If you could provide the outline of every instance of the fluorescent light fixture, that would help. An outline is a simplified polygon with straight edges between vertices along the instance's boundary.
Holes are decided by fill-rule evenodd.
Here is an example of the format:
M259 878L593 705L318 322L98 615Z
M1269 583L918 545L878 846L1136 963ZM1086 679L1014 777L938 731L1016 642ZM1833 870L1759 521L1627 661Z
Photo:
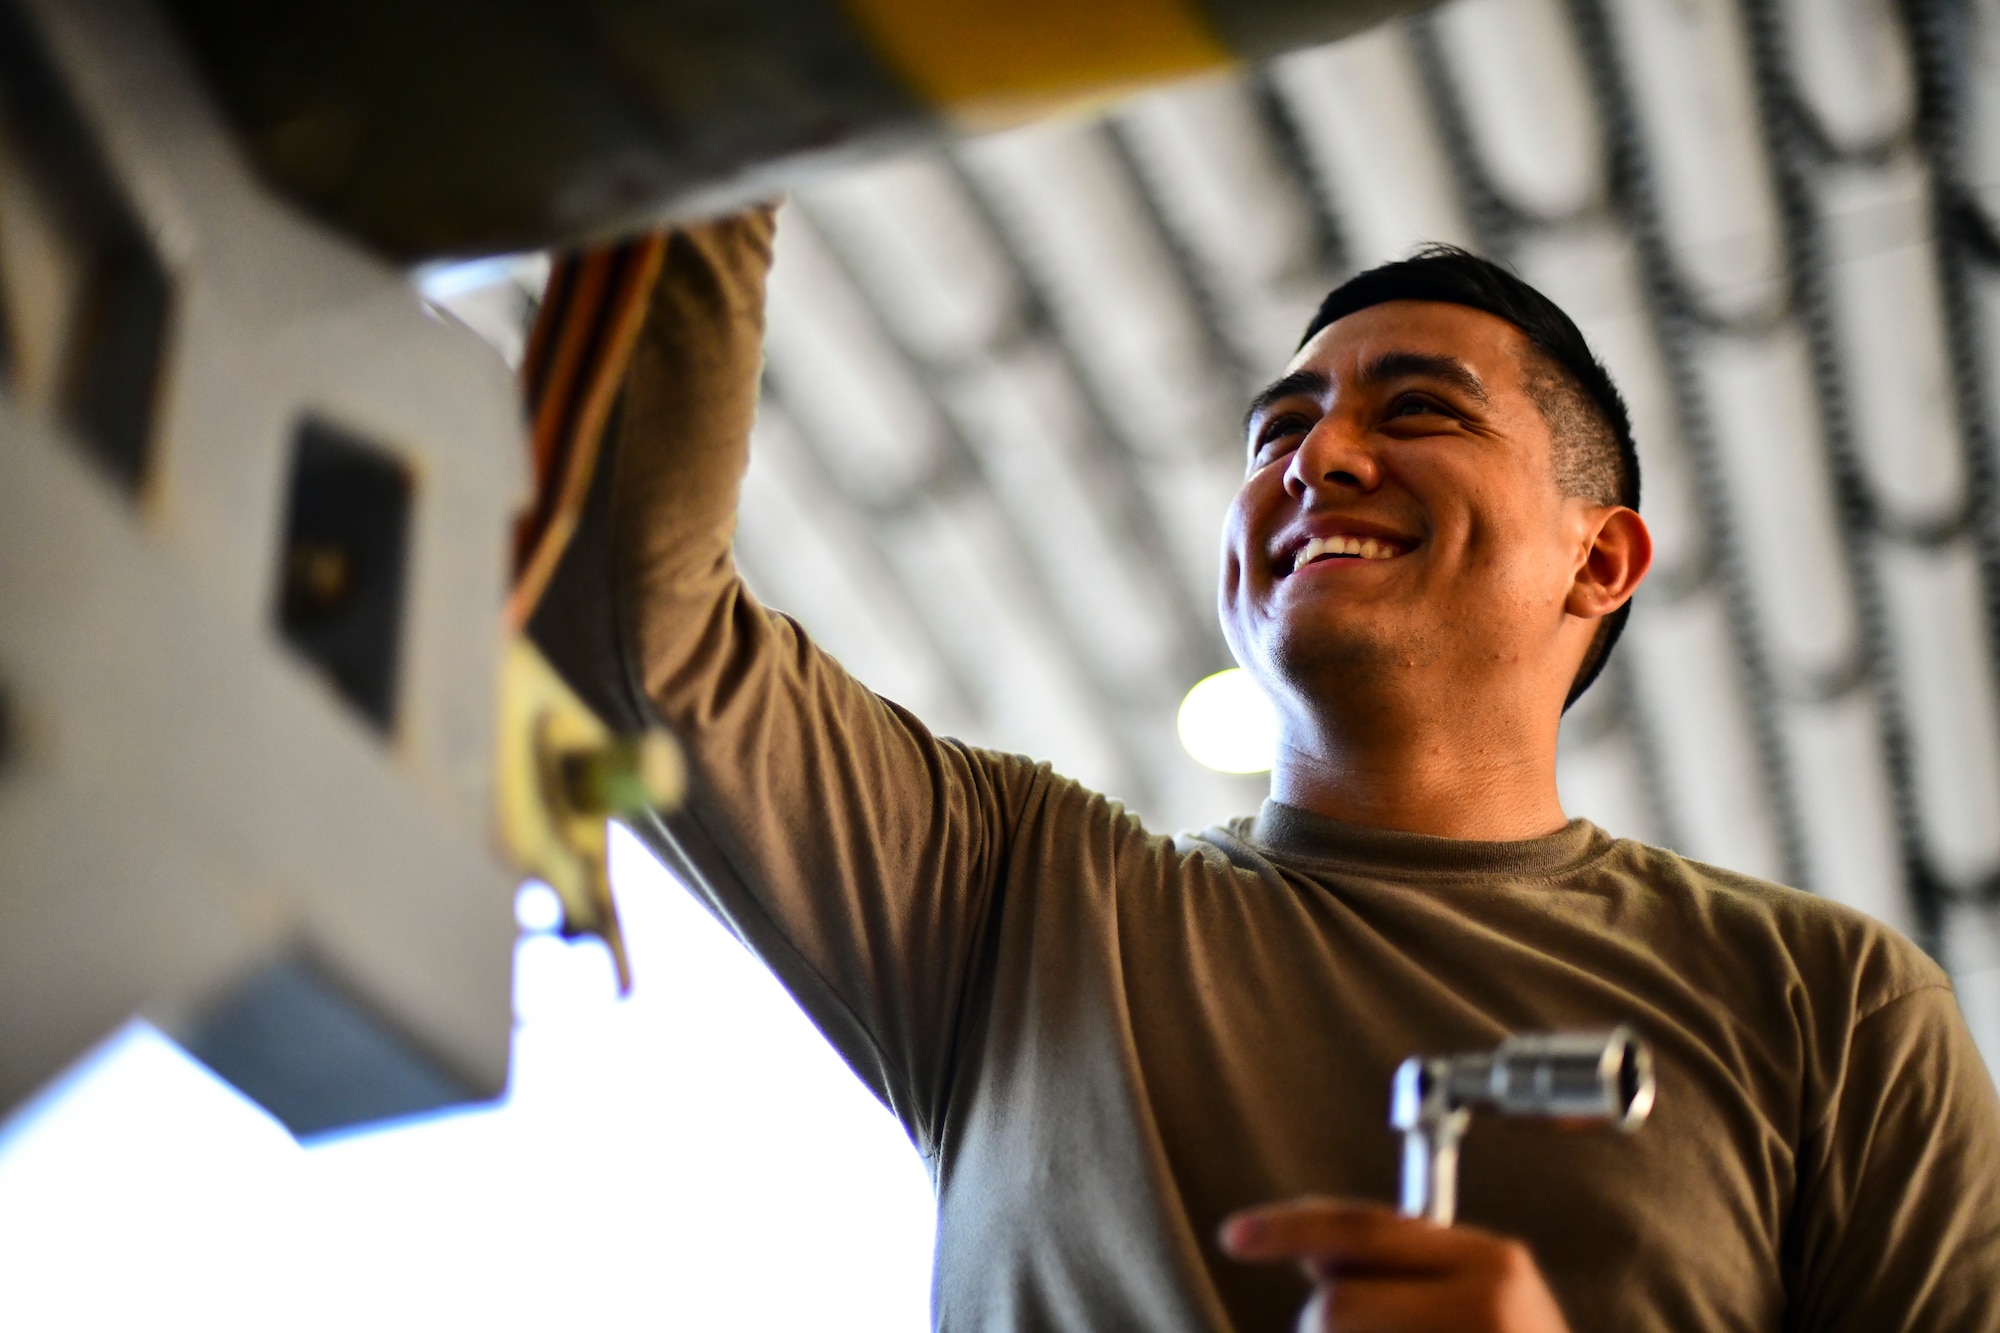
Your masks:
M1240 668L1231 668L1206 677L1191 688L1179 708L1177 723L1179 738L1190 755L1207 767L1229 773L1254 773L1268 771L1273 765L1279 741L1276 711L1252 677Z

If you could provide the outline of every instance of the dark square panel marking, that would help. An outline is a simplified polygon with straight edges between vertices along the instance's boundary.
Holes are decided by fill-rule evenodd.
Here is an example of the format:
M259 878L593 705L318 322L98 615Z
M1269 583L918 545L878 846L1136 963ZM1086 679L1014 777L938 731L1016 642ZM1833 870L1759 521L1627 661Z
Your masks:
M279 555L277 617L285 641L326 675L344 699L384 733L394 729L413 489L409 470L388 450L316 418L305 419L294 439L283 542Z

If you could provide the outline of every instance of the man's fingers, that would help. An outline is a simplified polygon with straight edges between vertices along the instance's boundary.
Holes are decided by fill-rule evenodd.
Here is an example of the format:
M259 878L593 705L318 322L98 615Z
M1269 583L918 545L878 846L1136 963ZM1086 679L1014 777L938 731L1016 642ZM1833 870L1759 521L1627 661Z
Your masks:
M1224 1223L1222 1247L1235 1258L1252 1261L1300 1260L1320 1276L1354 1270L1443 1272L1480 1255L1494 1239L1469 1229L1442 1228L1421 1220L1404 1217L1373 1204L1310 1198L1241 1211Z
M1469 1324L1455 1302L1440 1302L1435 1284L1428 1279L1400 1277L1396 1278L1350 1278L1319 1285L1296 1323L1297 1333L1462 1333Z
M1315 1296L1298 1323L1303 1333L1467 1333L1472 1329L1515 1333L1566 1333L1566 1324L1529 1251L1519 1241L1469 1227L1449 1228L1402 1216L1375 1205L1333 1199L1310 1198L1238 1212L1225 1223L1220 1240L1235 1258L1253 1261L1295 1261L1316 1284Z

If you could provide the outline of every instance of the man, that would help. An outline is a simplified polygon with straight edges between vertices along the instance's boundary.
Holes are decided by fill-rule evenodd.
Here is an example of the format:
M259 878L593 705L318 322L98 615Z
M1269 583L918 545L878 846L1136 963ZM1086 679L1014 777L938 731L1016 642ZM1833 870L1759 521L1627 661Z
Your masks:
M1246 479L1226 522L1220 610L1232 649L1279 703L1284 738L1269 801L1256 816L1170 840L1044 765L942 739L850 678L788 619L756 605L735 575L728 546L755 398L769 214L677 232L628 381L614 464L571 560L609 573L610 613L540 633L609 714L663 719L686 743L697 778L688 806L647 833L730 928L758 952L912 1135L940 1194L935 1316L951 1329L1364 1330L2000 1330L2000 1108L1939 968L1894 933L1836 905L1611 837L1559 809L1554 754L1561 710L1601 662L1651 558L1623 406L1567 317L1515 278L1472 257L1439 251L1359 277L1331 295L1287 371L1251 408ZM1623 1023L1640 1028L1658 1057L1658 1110L1632 1138L1484 1122L1463 1171L1462 1226L1445 1229L1391 1215L1399 1147L1384 1123L1391 1070L1406 1054L1488 1048L1510 1032Z

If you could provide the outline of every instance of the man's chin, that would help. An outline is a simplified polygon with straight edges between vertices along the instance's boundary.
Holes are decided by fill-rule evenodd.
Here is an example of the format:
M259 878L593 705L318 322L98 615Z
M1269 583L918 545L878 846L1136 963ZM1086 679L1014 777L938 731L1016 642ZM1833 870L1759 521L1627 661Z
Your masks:
M1402 657L1400 637L1387 633L1377 626L1323 617L1288 622L1275 627L1262 654L1275 675L1308 695L1329 688L1352 687L1393 666Z

